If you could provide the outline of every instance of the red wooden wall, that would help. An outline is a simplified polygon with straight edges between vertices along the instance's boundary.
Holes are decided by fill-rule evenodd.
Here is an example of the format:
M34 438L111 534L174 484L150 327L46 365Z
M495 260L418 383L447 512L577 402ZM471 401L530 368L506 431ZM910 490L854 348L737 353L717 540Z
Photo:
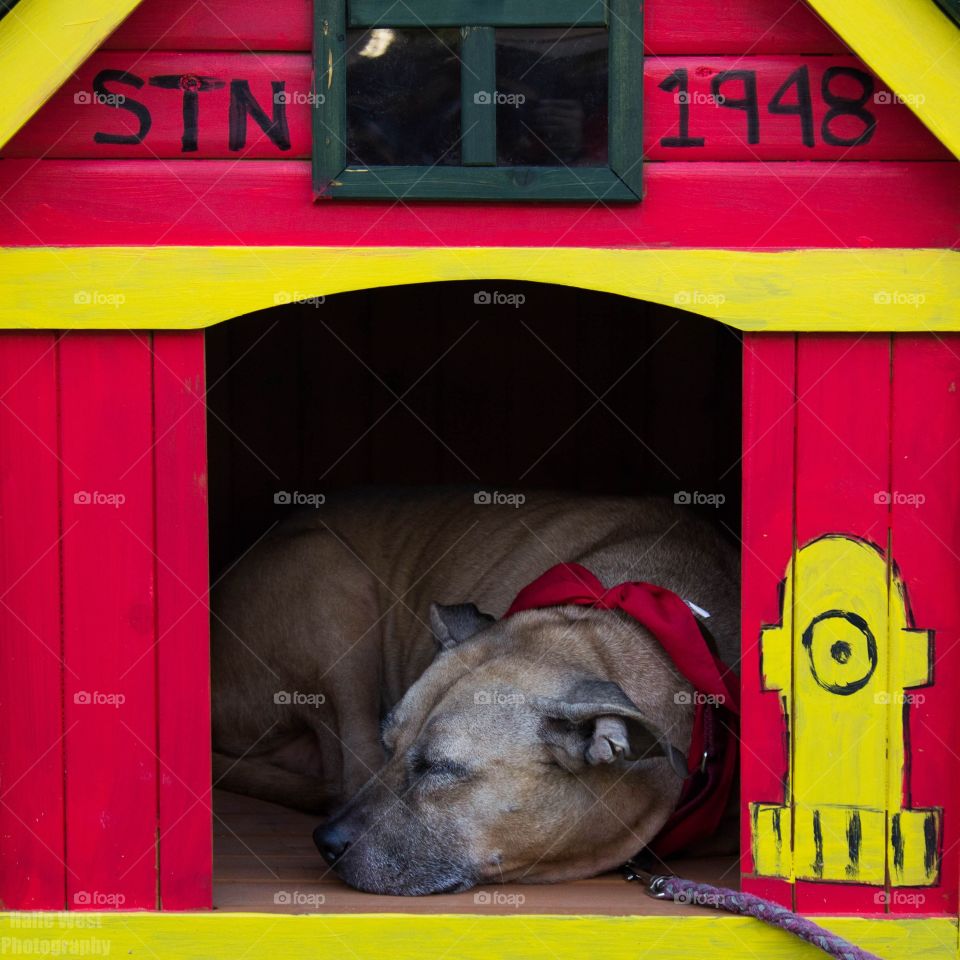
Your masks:
M670 0L647 0L645 7L645 198L642 204L609 208L579 204L529 205L430 203L313 203L309 157L309 106L304 99L310 72L310 0L282 0L266 6L247 0L146 0L4 150L0 172L0 194L7 216L0 220L0 244L97 244L514 245L792 247L951 246L956 230L949 212L960 175L944 149L804 4L788 0L700 0L680 6ZM285 84L289 150L274 144L250 118L244 147L231 151L228 140L229 80L247 80L260 105L272 116L274 81ZM197 150L183 152L182 91L149 84L155 75L180 76L187 87L200 75L226 82L222 88L200 92ZM123 106L95 101L92 79L103 70L125 71L127 79L105 81L105 90L129 98ZM147 112L152 126L139 144L95 143L94 134L131 134L141 126L134 109ZM747 110L735 105L756 80L757 135L748 135ZM681 107L689 111L689 146L670 145L680 133ZM689 104L667 79L686 70ZM738 71L720 83L724 105L708 99L721 72ZM809 86L809 114L799 113L798 100ZM871 120L876 124L864 143L853 142Z
M0 336L0 525L0 660L0 710L5 720L0 752L0 903L8 909L191 908L209 905L211 876L205 418L202 332L115 333L6 333Z
M913 809L940 807L944 825L939 882L933 887L907 888L785 881L753 876L750 818L744 811L742 845L746 888L806 912L956 913L958 868L957 838L958 723L955 705L960 664L960 596L955 589L960 565L960 507L955 482L960 472L960 335L759 335L745 336L744 357L743 557L743 801L783 802L788 750L778 691L761 691L760 630L781 620L781 582L794 550L829 532L858 537L876 544L903 579L913 625L934 631L933 686L924 687L908 706L907 770L904 776L902 806ZM840 759L824 753L825 766Z
M246 80L267 109L273 80L294 95L306 88L312 30L309 1L147 0L4 150L0 171L0 245L170 244L711 246L735 248L838 247L952 247L956 238L954 210L960 172L904 105L896 103L806 6L793 0L649 1L645 4L646 195L642 204L623 207L312 203L305 104L289 103L290 150L272 144L251 120L242 150L227 148L227 90L202 95L198 151L183 155L180 94L146 84L114 86L149 109L152 128L140 145L95 144L95 132L128 133L133 113L90 98L95 73L120 68L145 81L159 73ZM0 899L7 907L189 907L209 902L210 877L207 730L205 474L201 334L93 334L5 334L0 342L0 446L17 454L0 460L0 641L8 669L0 672L0 703L8 730L0 742ZM759 690L758 629L779 617L778 585L794 544L831 531L868 537L886 550L905 580L916 623L936 630L936 683L911 711L910 804L943 807L946 833L940 883L920 906L884 901L883 909L957 910L956 720L948 707L960 681L955 648L960 626L955 590L960 524L951 483L958 474L957 337L824 337L750 334L745 344L744 553L745 798L778 800L787 753L776 694ZM876 907L876 889L749 879L747 885L805 909L852 910ZM754 72L760 132L748 138L744 110L704 101L716 74L729 69ZM683 68L690 84L690 134L704 142L677 148L681 104L661 83ZM859 105L829 122L830 100L860 101L877 126L864 144L830 143L860 133ZM923 509L872 501L878 475L893 489L925 492ZM770 108L795 104L800 75L810 80L812 144L799 115ZM122 505L75 502L80 493L124 494ZM842 69L824 90L825 72Z

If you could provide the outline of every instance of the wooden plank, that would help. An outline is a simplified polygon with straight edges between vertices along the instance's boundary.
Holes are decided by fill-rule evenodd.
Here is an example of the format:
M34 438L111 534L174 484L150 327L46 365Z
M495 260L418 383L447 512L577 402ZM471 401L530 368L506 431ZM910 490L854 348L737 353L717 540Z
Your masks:
M348 3L349 27L405 27L520 26L603 26L606 21L606 3L602 0L527 0L521 6L510 0L485 0L481 5L474 0L352 0Z
M644 27L643 6L635 0L610 0L608 111L609 164L614 173L638 200L643 196L642 178L644 153L644 102L647 98L645 92L638 96L636 91L644 89L643 31Z
M945 159L951 155L908 109L857 59L848 57L752 56L735 58L679 56L648 59L644 71L644 95L645 99L644 150L652 160L846 160Z
M890 911L896 913L956 913L958 858L956 827L958 791L958 717L955 694L960 687L960 600L954 587L960 576L960 505L954 492L960 469L960 339L956 336L898 335L893 338L893 388L891 532L892 555L904 583L915 627L933 630L934 685L909 691L909 768L903 787L904 804L916 809L941 808L944 828L940 882L935 888L891 890Z
M782 929L752 919L687 906L685 915L619 916L530 916L518 913L512 903L477 906L470 891L459 898L464 904L459 914L410 913L411 897L396 905L397 913L348 915L321 909L308 916L218 911L189 915L150 913L99 916L98 928L75 933L76 939L90 953L99 948L113 956L137 955L148 942L157 960L196 956L217 960L243 956L249 960L273 960L280 950L288 960L305 960L342 953L347 942L352 960L376 960L387 949L394 960L422 960L426 943L432 956L456 955L464 960L485 960L491 956L520 956L534 960L580 960L586 942L596 960L615 960L636 954L637 944L656 943L659 960L687 960L696 955L725 960L741 960L744 955L772 960L803 960L816 955L813 949ZM952 918L900 919L827 918L822 922L830 931L887 960L953 960L956 952L956 920ZM7 915L0 920L3 936L21 934L22 917ZM63 931L35 931L44 949L53 950ZM634 913L639 895L632 886L625 891L634 895L623 909ZM438 897L422 898L424 909L435 910ZM508 897L508 887L497 892Z
M302 475L315 485L316 492L325 492L333 488L369 484L372 480L371 427L384 408L375 401L386 395L366 367L373 348L373 292L365 291L328 300L318 315L318 321L305 327L300 362L303 387L302 401L304 412L300 442L303 453Z
M311 87L315 100L312 110L312 163L314 191L318 193L326 190L333 179L339 176L346 164L347 141L346 92L346 39L345 4L339 0L328 2L317 1L314 6L314 33L316 38Z
M577 330L572 321L570 292L558 286L524 286L499 284L494 287L502 296L520 295L525 299L476 306L472 312L475 317L484 317L486 311L495 313L503 334L499 340L503 351L506 377L504 388L506 407L512 412L503 439L507 457L507 492L527 488L562 488L570 485L583 423L579 416L592 399L586 391L577 389ZM534 542L530 548L537 550L545 567L562 560L546 544ZM479 471L483 471L483 463L473 465ZM499 400L491 398L491 406Z
M137 4L140 0L91 0L85 5L83 17L78 17L72 0L20 0L15 13L0 19L0 146L4 145L46 100L99 45Z
M637 47L637 55L617 71L611 89L613 115L623 110L625 119L612 127L611 162L614 169L633 171L642 149L649 160L842 160L945 159L951 155L909 110L854 58L814 56L656 57L643 62L633 32L625 27L614 34L613 43ZM306 54L123 52L99 52L83 64L3 151L4 157L95 158L309 158L311 154L311 59ZM756 142L749 142L746 110L716 102L740 102L747 82L756 88ZM465 131L480 119L491 127L496 108L473 102L473 87L466 91ZM462 76L480 91L494 89L491 49L481 70L464 68ZM342 129L332 87L318 115L330 128ZM196 135L185 136L184 97L195 96ZM340 132L331 136L329 166L346 164ZM238 109L247 89L261 110L260 121ZM194 93L170 86L180 76L187 85L204 77L203 89ZM642 81L646 108L642 124L638 99L631 93ZM830 99L840 114L826 122Z
M310 298L377 287L463 280L489 285L490 278L574 286L674 306L683 291L699 314L745 330L889 331L956 330L960 323L953 306L960 295L960 273L953 267L960 254L936 250L805 249L768 252L704 249L605 249L569 247L240 247L123 247L29 248L0 250L0 293L8 305L0 316L0 328L131 329L192 329L218 323L255 308L272 305L280 282L288 290L321 291ZM77 281L93 286L108 275L120 296L138 301L137 315L119 314L112 300L77 301ZM894 298L892 291L912 288L923 277L922 294ZM710 293L703 291L704 277L710 277ZM887 304L880 315L876 308L883 297Z
M150 341L146 334L109 333L65 335L60 348L61 453L66 471L62 487L63 537L63 616L65 679L65 742L67 901L71 909L153 909L157 903L156 843L157 821L156 696L153 441Z
M493 27L471 26L461 28L461 148L462 162L466 166L495 164L497 156L496 145L496 128L497 106L491 98L497 87L495 35Z
M209 631L207 541L207 470L205 440L204 367L204 334L200 331L155 333L153 337L153 381L155 422L157 598L157 729L160 772L159 813L159 861L160 905L164 910L203 909L212 905Z
M311 0L280 0L267 6L258 0L204 0L203 4L192 0L145 0L103 44L103 49L131 50L292 51L309 52L312 46L313 30L313 5Z
M446 484L509 484L516 479L510 476L508 442L513 418L510 411L508 365L514 353L513 336L517 335L517 318L504 316L488 304L481 310L473 307L474 296L491 291L489 282L444 286L444 308L439 313L441 343L458 345L447 354L438 371L440 381L436 403L436 428L441 437L454 444L458 457L443 455L439 460L437 480ZM491 392L502 394L498 402L491 402Z
M692 0L681 9L669 0L648 0L644 5L646 50L652 54L693 54L842 53L845 45L806 4L783 0ZM106 49L149 50L205 50L310 51L312 38L311 4L306 0L280 0L267 6L257 0L206 0L201 5L192 0L145 0L104 43Z
M348 167L330 184L329 191L331 197L418 200L491 200L506 199L545 202L583 201L612 202L635 202L638 198L611 169L595 167L451 167L435 166L393 166Z
M5 468L0 471L0 603L0 709L4 718L0 749L0 900L8 910L62 910L65 906L66 875L64 849L62 641L60 627L60 530L56 363L56 335L51 333L5 333L0 340L0 448Z
M884 551L887 543L887 507L875 495L888 488L890 472L890 337L878 335L800 336L797 356L796 543L801 550L816 539L831 534L860 538ZM873 685L856 700L835 695L827 702L798 703L799 675L807 664L795 661L792 720L795 869L799 875L808 874L806 820L801 820L801 806L808 811L828 792L832 806L846 804L858 809L872 802L883 808L886 796L885 762L887 734L883 709L871 693L887 689L886 665L881 665ZM839 603L855 605L866 616L881 651L885 650L886 608L870 604L875 584L861 583L845 563L823 575L832 577L835 593L819 596L820 580L797 560L795 574L794 631L807 630L805 611ZM795 909L804 913L872 913L885 912L882 852L878 885L796 881ZM821 834L829 866L830 850L846 842L837 824L825 822ZM862 867L876 838L864 825ZM886 597L882 560L878 592ZM858 669L859 659L850 658L850 670ZM851 722L850 710L864 722ZM880 847L884 848L882 817Z
M755 876L751 803L784 804L788 765L787 704L782 692L764 691L761 627L781 622L783 606L793 601L783 593L784 575L792 560L794 521L795 437L796 425L796 337L788 334L766 335L747 334L743 344L743 380L742 541L741 566L742 590L741 837L742 889L792 907L793 889L786 880Z
M462 313L469 308L455 300L451 305L451 285L398 287L373 293L370 338L358 361L352 357L346 362L357 367L356 374L364 385L370 412L368 421L353 439L370 430L366 440L370 473L366 482L381 485L435 484L442 463L449 459L456 462L462 451L461 437L455 434L443 436L438 431L439 412L437 403L440 381L446 360L460 351L469 354L473 338L458 343L456 337L441 338L442 318L448 313ZM411 337L409 325L397 322L398 317L418 316L416 337ZM345 394L337 400L336 417L348 402Z
M0 187L7 213L0 221L0 246L136 245L185 245L476 246L478 236L491 246L702 247L765 249L806 247L893 248L950 248L956 240L955 200L960 182L960 167L953 163L816 164L702 163L651 164L646 176L647 196L641 204L615 209L577 204L527 205L322 204L310 210L310 163L297 161L249 164L214 161L157 164L151 161L49 161L7 160L0 164Z

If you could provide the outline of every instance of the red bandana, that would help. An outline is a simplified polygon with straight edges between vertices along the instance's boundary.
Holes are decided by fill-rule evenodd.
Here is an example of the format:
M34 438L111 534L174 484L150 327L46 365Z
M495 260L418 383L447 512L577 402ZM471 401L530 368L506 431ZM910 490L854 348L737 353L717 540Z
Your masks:
M694 725L688 757L688 772L678 806L649 847L659 856L664 857L694 842L713 835L725 811L735 779L739 709L739 688L737 676L720 661L701 631L692 611L676 593L645 582L625 582L607 590L589 570L578 564L557 564L519 592L505 616L529 609L573 604L626 612L654 635L674 664L696 691Z

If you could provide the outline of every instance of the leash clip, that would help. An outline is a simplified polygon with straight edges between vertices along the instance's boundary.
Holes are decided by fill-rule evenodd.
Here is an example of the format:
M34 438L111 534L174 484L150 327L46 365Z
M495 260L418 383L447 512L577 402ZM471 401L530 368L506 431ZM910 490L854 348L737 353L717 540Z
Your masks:
M630 859L621 868L625 880L629 882L633 881L638 882L644 887L647 895L657 899L667 899L667 894L664 889L670 876L653 874L641 868L634 859Z

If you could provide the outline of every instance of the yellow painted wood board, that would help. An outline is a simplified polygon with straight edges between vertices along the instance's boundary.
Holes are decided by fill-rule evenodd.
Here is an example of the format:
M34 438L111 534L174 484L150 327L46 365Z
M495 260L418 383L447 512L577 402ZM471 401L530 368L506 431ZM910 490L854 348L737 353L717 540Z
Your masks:
M26 0L21 0L0 21L0 148L4 145L40 107L69 77L138 4L138 0Z
M955 156L960 157L960 112L957 108L957 98L960 87L960 31L931 0L810 0L810 4L840 36L889 86Z
M71 955L193 960L220 958L254 960L312 960L333 956L355 960L438 960L455 957L459 960L535 960L583 960L587 957L603 960L688 960L692 957L779 960L816 960L825 954L789 934L753 919L720 914L690 916L602 917L435 915L414 914L286 915L212 912L203 914L137 913L7 914L0 916L0 950L6 955ZM832 918L821 921L828 929L887 960L957 960L957 922L950 918L898 919Z
M688 310L744 330L831 331L960 331L960 253L941 249L806 249L772 252L699 249L288 247L231 247L121 247L9 248L0 250L0 328L133 329L202 328L254 310L354 290L414 283L460 280L476 281L478 297L509 293L511 281L534 281L608 292Z

